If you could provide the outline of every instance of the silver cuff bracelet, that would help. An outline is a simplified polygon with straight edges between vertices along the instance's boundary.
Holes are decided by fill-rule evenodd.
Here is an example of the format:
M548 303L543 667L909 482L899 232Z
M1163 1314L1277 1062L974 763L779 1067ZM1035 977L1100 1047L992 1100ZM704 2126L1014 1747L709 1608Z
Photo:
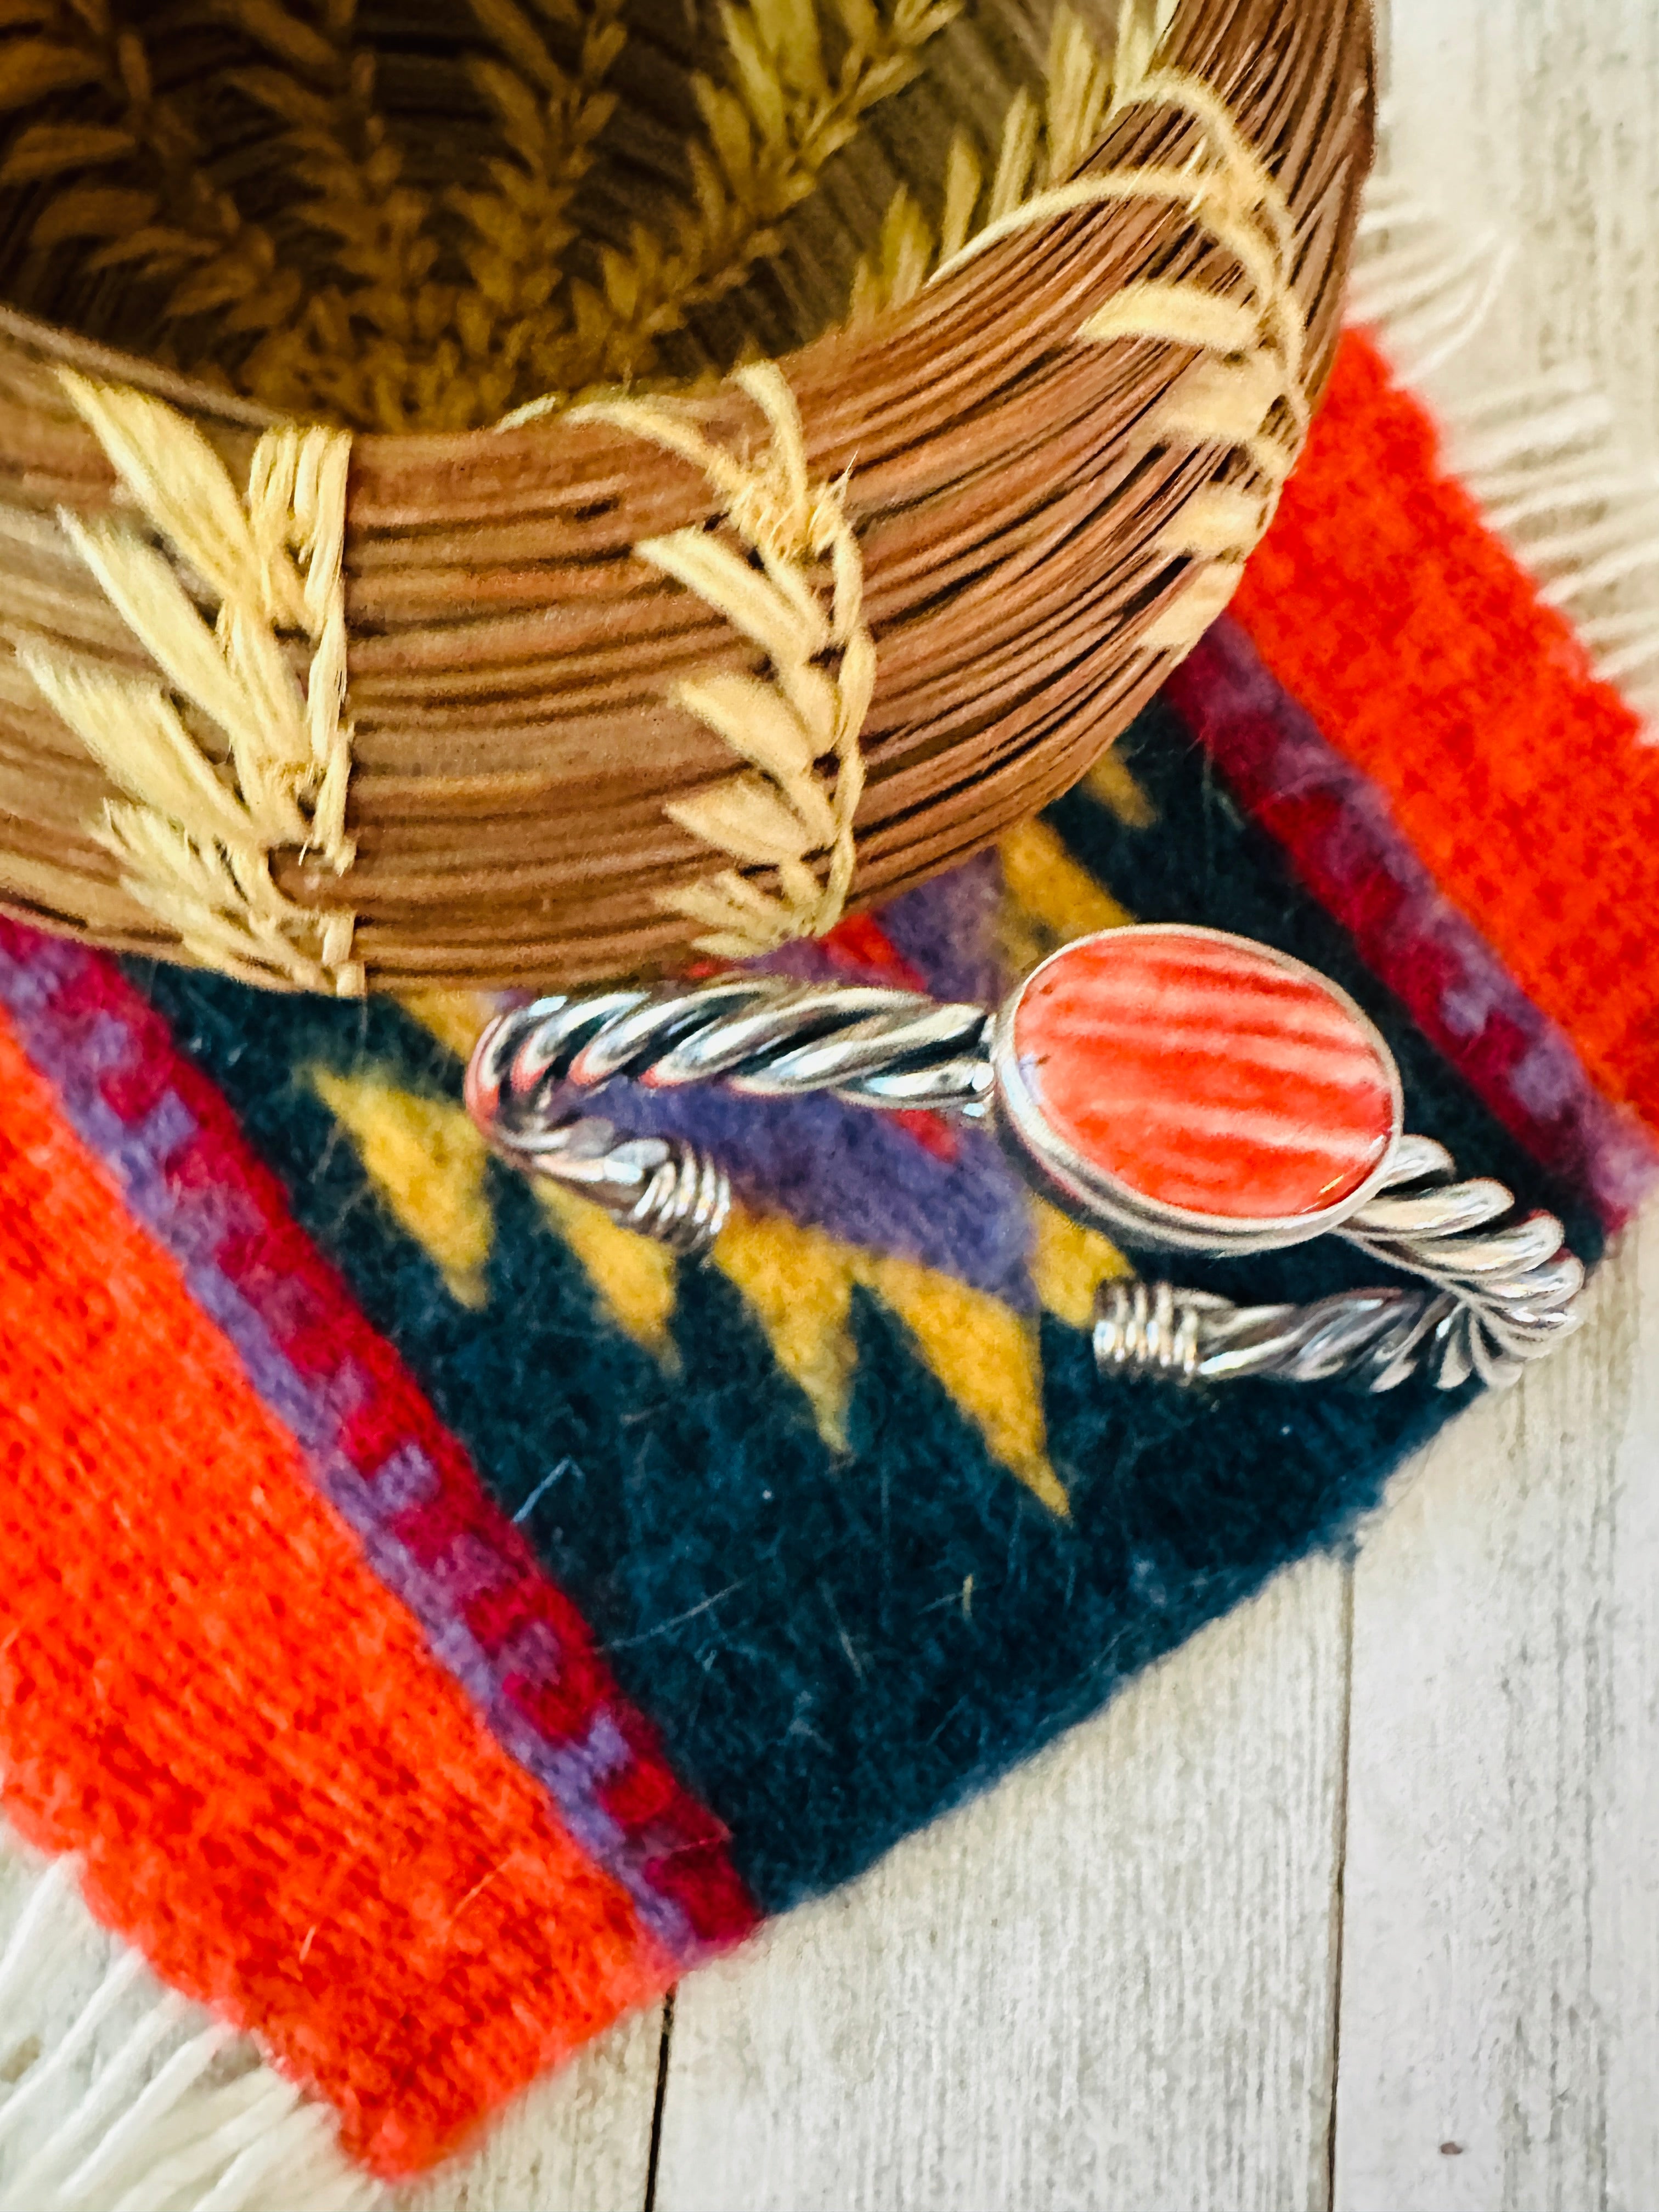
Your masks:
M584 1097L622 1080L658 1090L712 1083L765 1098L823 1092L872 1109L929 1109L991 1127L1030 1184L1076 1218L1133 1246L1237 1258L1333 1234L1417 1283L1348 1291L1309 1304L1248 1306L1160 1281L1109 1280L1097 1297L1093 1345L1101 1371L1209 1383L1249 1376L1303 1382L1340 1376L1381 1392L1424 1368L1441 1388L1508 1382L1578 1325L1583 1271L1553 1214L1516 1218L1511 1192L1492 1179L1462 1180L1443 1146L1403 1132L1400 1078L1389 1048L1348 994L1303 963L1246 939L1183 924L1115 928L1064 946L1031 972L996 1011L878 987L808 984L741 972L703 982L545 998L496 1018L478 1042L467 1073L468 1109L503 1159L587 1195L625 1224L690 1255L717 1237L731 1201L726 1170L679 1138L629 1137L581 1108Z

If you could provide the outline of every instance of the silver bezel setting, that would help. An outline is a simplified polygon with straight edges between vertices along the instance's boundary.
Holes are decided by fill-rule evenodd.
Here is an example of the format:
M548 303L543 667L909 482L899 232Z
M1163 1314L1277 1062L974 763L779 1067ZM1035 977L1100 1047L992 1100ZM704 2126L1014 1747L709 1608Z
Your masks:
M1403 1094L1395 1059L1375 1025L1341 987L1300 961L1235 933L1193 924L1134 924L1073 941L1056 951L1028 974L1000 1008L989 1044L994 1085L994 1121L1005 1148L1036 1188L1073 1217L1131 1244L1228 1257L1280 1249L1328 1234L1352 1217L1384 1187L1403 1129ZM1343 1009L1371 1047L1389 1079L1392 1115L1390 1139L1374 1171L1351 1192L1319 1212L1289 1218L1238 1219L1194 1212L1145 1197L1079 1155L1047 1121L1018 1066L1013 1042L1017 1014L1026 994L1045 972L1089 943L1154 937L1199 938L1239 948L1321 989Z

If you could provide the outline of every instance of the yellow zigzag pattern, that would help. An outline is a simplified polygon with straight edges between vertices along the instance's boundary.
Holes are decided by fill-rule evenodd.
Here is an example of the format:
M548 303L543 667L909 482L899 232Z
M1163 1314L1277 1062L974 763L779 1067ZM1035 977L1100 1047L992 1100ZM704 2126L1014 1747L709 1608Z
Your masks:
M821 1433L834 1448L842 1449L856 1355L849 1327L852 1294L855 1284L870 1290L904 1322L929 1368L981 1431L992 1454L1057 1514L1068 1512L1066 1493L1048 1458L1036 1332L1026 1319L996 1298L917 1262L860 1249L779 1216L742 1215L717 1240L711 1258L740 1289L765 1329L781 1367L800 1385L812 1405Z
M905 1322L925 1363L981 1432L992 1454L1058 1515L1068 1510L1065 1491L1048 1457L1036 1328L1002 1301L920 1263L847 1244L817 1229L737 1208L709 1257L744 1295L783 1370L805 1392L826 1443L842 1449L856 1355L849 1322L854 1285L866 1286ZM461 1108L410 1093L377 1073L344 1077L319 1067L311 1073L317 1092L356 1146L373 1186L400 1225L428 1251L455 1298L477 1310L485 1302L483 1273L495 1232L485 1180L486 1146ZM581 1263L611 1319L660 1359L672 1357L669 1326L678 1293L675 1261L661 1246L617 1226L597 1206L544 1185L537 1189L550 1223ZM1044 1302L1075 1327L1085 1325L1096 1285L1123 1265L1109 1243L1040 1206L1036 1273Z
M398 1222L428 1253L456 1300L477 1310L487 1303L483 1272L493 1243L495 1222L484 1191L485 1146L463 1110L404 1091L380 1075L344 1077L317 1067L310 1078L322 1101L354 1140L368 1177Z
M487 1302L483 1275L496 1230L484 1177L489 1148L462 1108L407 1091L379 1074L345 1076L313 1067L310 1079L325 1104L353 1140L372 1185L401 1227L427 1250L457 1300L477 1310ZM619 1228L599 1208L539 1183L535 1191L552 1226L564 1236L593 1281L611 1316L635 1339L655 1352L665 1350L675 1296L672 1255L650 1240Z
M1057 1515L1068 1512L1066 1492L1048 1456L1036 1332L1027 1316L940 1270L850 1244L786 1218L736 1208L709 1258L738 1288L766 1335L780 1367L804 1392L825 1443L843 1449L857 1356L850 1324L853 1289L861 1285L900 1317L927 1366L981 1433L992 1455ZM320 1097L355 1144L374 1188L404 1229L427 1249L455 1298L475 1309L485 1303L484 1271L495 1232L485 1180L486 1147L461 1109L408 1092L379 1074L344 1077L318 1068L311 1077ZM665 1364L675 1358L671 1326L678 1293L678 1263L663 1247L617 1226L601 1209L552 1186L536 1186L548 1223L581 1264L610 1319ZM1005 896L998 928L1013 966L1024 967L1073 937L1132 920L1043 823L1028 823L1002 841ZM1072 1328L1087 1328L1100 1281L1129 1271L1110 1243L1033 1198L1032 1282L1042 1305ZM407 1010L463 1059L490 1012L485 998L464 993L423 993L405 998ZM1126 769L1109 756L1088 779L1094 795L1136 827L1152 821L1152 808Z

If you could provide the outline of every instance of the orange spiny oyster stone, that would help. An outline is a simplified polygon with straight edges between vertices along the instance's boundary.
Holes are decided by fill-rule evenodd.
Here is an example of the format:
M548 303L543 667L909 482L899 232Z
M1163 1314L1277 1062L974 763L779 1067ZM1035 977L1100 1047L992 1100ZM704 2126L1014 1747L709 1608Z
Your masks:
M1393 1068L1370 1027L1322 977L1240 939L1180 927L1109 930L1064 949L1029 980L1014 1012L1012 1045L1023 1084L1046 1125L1079 1155L1141 1199L1191 1213L1242 1222L1306 1218L1358 1191L1381 1164L1395 1135Z

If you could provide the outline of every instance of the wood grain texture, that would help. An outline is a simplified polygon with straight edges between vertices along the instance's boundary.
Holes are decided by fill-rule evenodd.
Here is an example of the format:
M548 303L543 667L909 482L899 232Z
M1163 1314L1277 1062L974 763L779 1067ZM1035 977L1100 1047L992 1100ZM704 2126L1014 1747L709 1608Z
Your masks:
M1659 91L1659 13L1648 0L1390 0L1384 62L1389 166L1431 194L1468 227L1490 226L1514 245L1508 300L1480 349L1491 376L1582 363L1594 369L1616 403L1623 429L1650 457L1659 455L1659 137L1652 127Z
M1333 1917L1345 1704L1345 1571L1325 1559L1308 1563L1140 1680L1110 1711L986 1798L904 1844L860 1884L779 1923L749 1952L689 1980L678 1992L662 2131L656 2212L940 2212L973 2207L1229 2207L1232 2212L1289 2212L1324 2203L1334 1954Z
M663 2024L662 2008L621 2021L560 2072L535 2083L490 2125L473 2153L448 2162L419 2185L388 2194L386 2212L632 2212L645 2203Z
M1607 2212L1633 2212L1659 2202L1659 2100L1654 2095L1654 2053L1659 2040L1659 1863L1652 1843L1659 1832L1659 1227L1651 1219L1625 1271L1638 1288L1638 1324L1630 1358L1631 1398L1619 1439L1612 1516L1605 1547L1611 1585L1595 1617L1598 1631L1609 1638L1605 1747L1595 1764L1600 1786L1591 1841L1592 2001L1605 2027L1601 2202Z
M1659 1810L1659 1226L1650 1218L1599 1284L1594 1328L1506 1402L1486 1404L1442 1443L1367 1538L1358 1572L1334 2197L1338 2212L1631 2212L1659 2203L1659 2120L1650 2088L1659 2021L1659 1886L1650 1846ZM1394 0L1385 57L1389 167L1426 200L1514 246L1508 281L1486 331L1445 373L1471 392L1574 367L1613 398L1633 484L1659 485L1659 161L1650 124L1659 91L1659 14L1638 0ZM1635 580L1650 605L1655 574Z
M1337 2212L1571 2212L1659 2203L1652 2114L1634 2088L1652 2045L1659 1873L1649 1850L1659 1762L1659 1611L1654 1595L1659 1514L1651 1480L1659 1409L1659 1236L1650 1231L1599 1283L1592 1334L1508 1398L1488 1400L1441 1440L1364 1540L1356 1572L1335 2174Z

